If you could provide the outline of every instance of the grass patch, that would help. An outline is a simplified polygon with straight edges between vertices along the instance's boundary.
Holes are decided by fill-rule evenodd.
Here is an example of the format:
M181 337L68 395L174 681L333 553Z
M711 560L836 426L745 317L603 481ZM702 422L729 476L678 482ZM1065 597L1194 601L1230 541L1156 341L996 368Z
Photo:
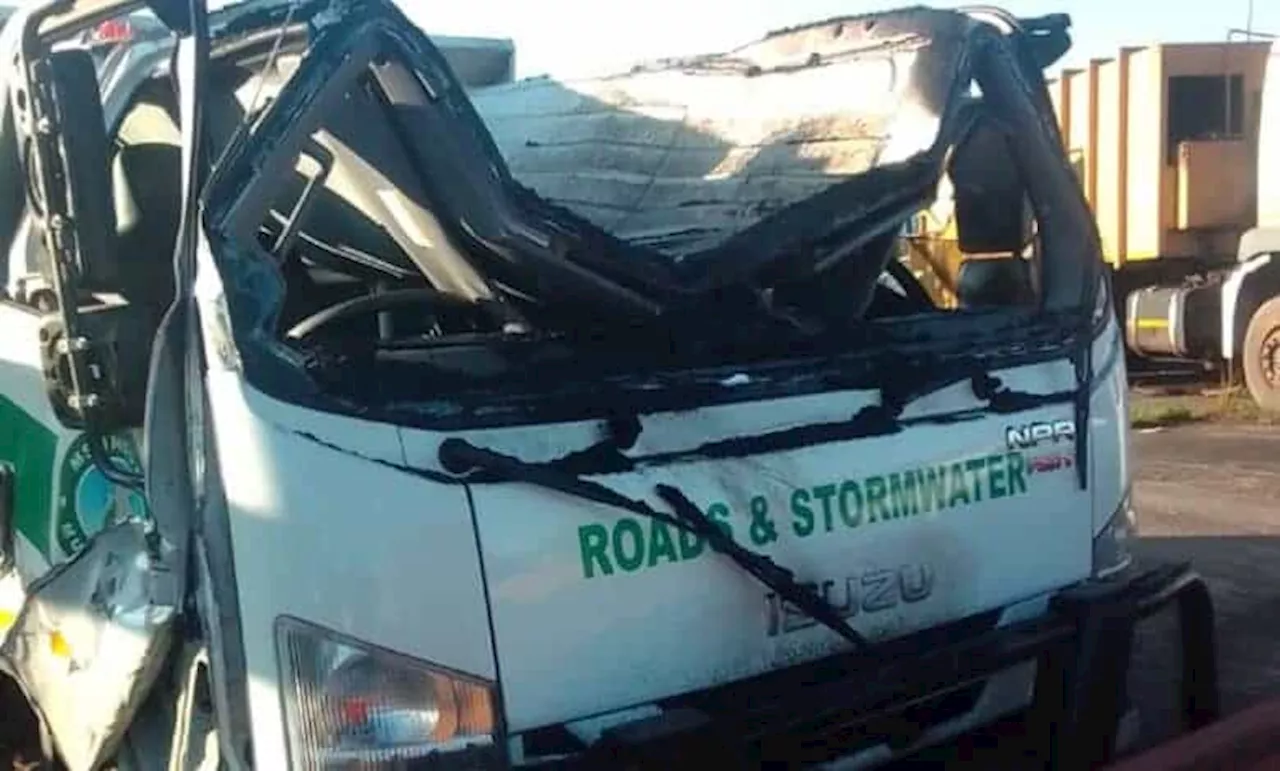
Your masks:
M1130 419L1132 427L1139 429L1173 426L1194 422L1204 418L1189 405L1181 403L1186 397L1152 397L1147 399L1134 399L1130 406Z
M1280 414L1265 412L1259 408L1242 389L1232 389L1219 392L1190 395L1151 395L1135 393L1130 398L1130 418L1132 427L1139 429L1176 426L1196 422L1221 422L1241 424L1280 425Z

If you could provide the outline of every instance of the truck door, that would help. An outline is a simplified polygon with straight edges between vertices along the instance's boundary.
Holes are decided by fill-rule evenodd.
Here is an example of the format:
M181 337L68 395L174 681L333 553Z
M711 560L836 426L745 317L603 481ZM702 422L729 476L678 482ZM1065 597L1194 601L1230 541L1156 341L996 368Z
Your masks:
M43 566L33 565L27 548L36 532L35 523L47 520L51 509L57 437L56 425L43 390L38 343L38 316L35 310L21 305L7 298L0 299L0 328L6 330L0 336L0 508L0 587L0 640L4 639L20 609L23 596L21 585L44 571ZM17 551L21 548L24 552L20 560Z
M25 241L26 229L21 227L25 205L14 119L7 90L0 99L0 331L0 441L0 644L5 640L26 595L21 587L47 570L47 555L40 557L50 532L59 427L45 392L39 348L40 311L36 305L49 301L48 292L41 292L38 279L31 273L27 251L15 244ZM3 39L11 38L13 30L9 29Z
M50 405L42 367L40 337L43 314L35 307L6 296L0 300L0 377L0 643L4 643L27 595L27 588L84 549L89 539L110 523L147 516L145 499L141 492L115 482L95 464L84 432L62 426ZM103 438L114 468L140 475L141 466L136 435L125 430Z

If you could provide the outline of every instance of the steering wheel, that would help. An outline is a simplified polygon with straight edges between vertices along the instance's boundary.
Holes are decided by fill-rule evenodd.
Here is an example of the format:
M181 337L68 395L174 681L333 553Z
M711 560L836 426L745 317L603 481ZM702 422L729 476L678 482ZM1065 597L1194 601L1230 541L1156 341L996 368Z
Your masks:
M356 297L327 307L303 319L287 331L286 338L293 340L303 340L336 323L408 306L448 306L450 310L463 313L474 313L491 321L496 328L500 329L514 321L512 315L502 304L492 301L474 301L426 287L394 290Z

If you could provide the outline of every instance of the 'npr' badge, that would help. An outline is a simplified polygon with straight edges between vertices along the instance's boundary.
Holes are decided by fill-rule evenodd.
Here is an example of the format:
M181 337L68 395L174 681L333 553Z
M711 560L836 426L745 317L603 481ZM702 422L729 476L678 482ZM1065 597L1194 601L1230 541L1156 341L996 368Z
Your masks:
M1034 422L1018 426L1012 426L1006 427L1006 442L1009 450L1021 450L1032 449L1048 443L1057 443L1061 442L1074 443L1075 437L1075 426L1073 421L1068 420Z

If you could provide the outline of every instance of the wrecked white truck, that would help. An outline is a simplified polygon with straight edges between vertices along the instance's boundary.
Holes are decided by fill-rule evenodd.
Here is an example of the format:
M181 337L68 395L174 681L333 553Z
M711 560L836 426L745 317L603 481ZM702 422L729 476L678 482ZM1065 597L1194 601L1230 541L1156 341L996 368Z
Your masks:
M489 768L866 767L1019 713L1057 768L1095 767L1115 749L1134 623L1175 599L1184 614L1184 710L1197 723L1216 711L1210 606L1202 583L1188 567L1134 565L1123 355L1091 217L1060 143L1040 71L1068 48L1067 20L919 9L835 20L777 33L727 54L657 64L577 85L539 79L467 93L434 44L386 0L251 2L208 13L202 1L151 0L145 9L169 29L104 60L68 41L142 3L65 0L19 10L0 37L6 64L0 138L0 531L0 667L5 685L0 724L65 768ZM953 205L964 253L958 308L938 307L896 255L904 221L943 197Z

